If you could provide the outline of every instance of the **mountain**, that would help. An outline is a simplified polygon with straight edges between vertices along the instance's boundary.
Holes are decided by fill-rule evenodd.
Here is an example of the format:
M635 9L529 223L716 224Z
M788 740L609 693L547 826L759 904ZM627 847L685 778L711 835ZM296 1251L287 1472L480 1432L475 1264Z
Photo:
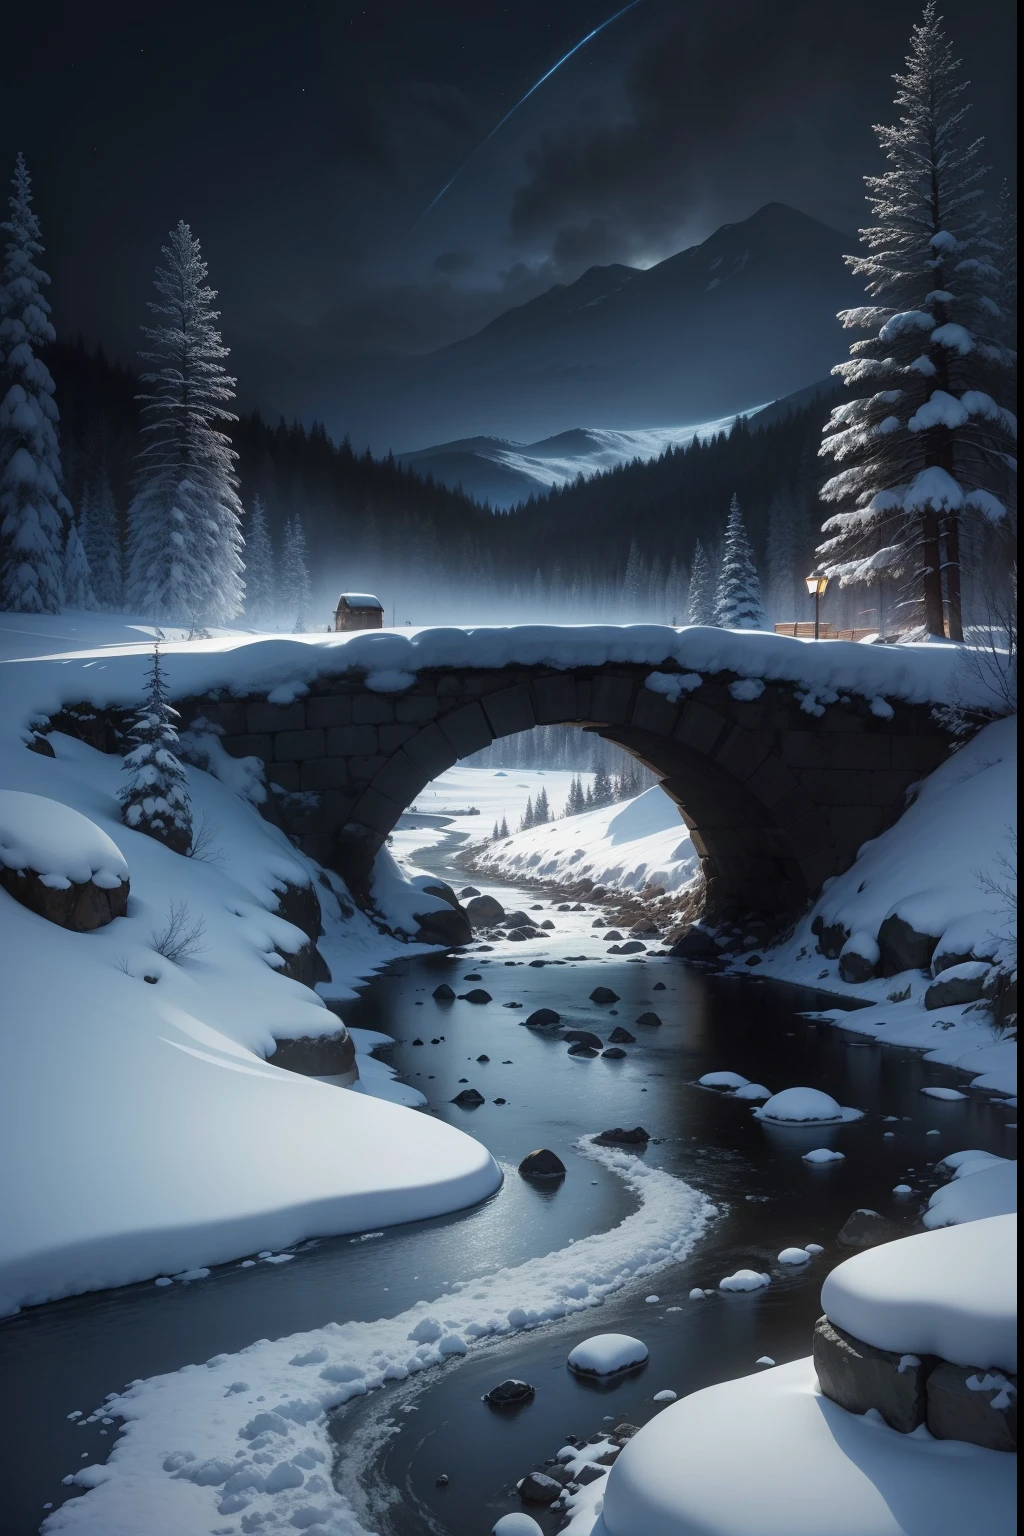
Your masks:
M842 261L851 239L785 204L770 203L742 222L722 227L706 240L644 271L621 265L591 268L572 284L556 286L530 302L505 312L476 334L429 354L395 361L337 407L356 441L366 434L377 449L404 442L408 449L474 437L514 438L529 445L588 422L592 429L629 431L684 422L699 423L742 412L787 395L823 375L847 350L835 312L863 300L863 292Z

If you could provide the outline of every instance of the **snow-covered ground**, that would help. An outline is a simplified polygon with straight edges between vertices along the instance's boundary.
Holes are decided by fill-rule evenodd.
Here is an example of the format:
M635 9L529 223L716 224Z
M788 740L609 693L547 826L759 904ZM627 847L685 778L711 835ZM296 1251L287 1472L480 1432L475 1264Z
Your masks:
M585 878L610 889L639 891L649 885L660 885L667 891L677 890L692 880L699 870L699 861L677 806L658 785L632 799L514 833L508 839L474 847L474 858L483 868L506 879L527 878L561 885Z

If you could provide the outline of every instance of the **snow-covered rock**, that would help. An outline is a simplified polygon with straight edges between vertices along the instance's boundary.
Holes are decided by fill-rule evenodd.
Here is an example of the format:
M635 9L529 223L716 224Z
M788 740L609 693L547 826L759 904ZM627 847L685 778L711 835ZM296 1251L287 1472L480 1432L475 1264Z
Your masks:
M803 1154L803 1161L820 1166L831 1164L845 1160L845 1154L836 1150L825 1148L816 1148Z
M631 1336L615 1333L592 1335L573 1348L568 1357L568 1364L576 1373L602 1377L616 1374L644 1363L648 1358L648 1349L646 1345Z
M767 1287L770 1283L770 1275L747 1268L742 1268L730 1275L725 1277L719 1282L718 1289L724 1292L751 1292Z
M803 1087L796 1087L784 1090L769 1099L753 1113L759 1119L780 1124L820 1124L848 1122L862 1117L862 1111L848 1107L844 1108L833 1098L820 1090Z
M977 1154L963 1159L956 1168L952 1182L933 1191L922 1219L927 1228L936 1229L1008 1214L1017 1210L1017 1163L985 1154ZM947 1167L953 1165L948 1157L945 1161Z
M128 864L112 838L80 811L57 800L18 790L0 789L0 884L24 906L60 926L84 933L104 926L126 911L129 888Z

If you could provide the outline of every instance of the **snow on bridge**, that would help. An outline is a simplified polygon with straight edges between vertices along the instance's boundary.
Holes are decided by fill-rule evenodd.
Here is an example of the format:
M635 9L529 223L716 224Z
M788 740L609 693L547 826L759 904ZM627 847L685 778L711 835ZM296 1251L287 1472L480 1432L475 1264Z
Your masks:
M703 861L710 910L793 911L852 862L860 845L897 819L910 786L944 759L950 744L931 707L967 690L958 648L943 645L889 646L807 641L757 632L654 626L535 626L431 628L283 637L227 636L164 646L168 682L187 724L207 720L230 757L262 760L284 823L311 854L340 871L357 894L366 894L373 858L401 814L434 776L497 738L544 724L579 724L617 743L650 766L678 805ZM147 645L104 648L18 662L1 668L0 689L17 692L20 720L85 700L99 707L129 705L141 695Z

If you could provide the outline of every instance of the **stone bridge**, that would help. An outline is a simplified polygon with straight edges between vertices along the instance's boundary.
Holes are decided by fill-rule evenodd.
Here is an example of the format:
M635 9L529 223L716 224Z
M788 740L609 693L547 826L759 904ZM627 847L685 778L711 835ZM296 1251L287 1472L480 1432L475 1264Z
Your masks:
M229 754L262 758L285 827L308 853L341 873L358 899L367 900L372 861L403 812L434 777L498 738L549 724L582 726L618 744L652 770L680 809L704 868L708 917L747 913L781 914L801 909L829 877L848 868L862 843L883 831L904 809L908 789L946 757L950 740L934 719L931 706L834 690L821 702L795 682L742 679L736 672L686 673L673 661L663 663L652 692L650 664L612 662L562 669L546 665L423 667L413 673L368 674L337 655L338 671L301 686L293 703L271 703L263 696L194 698L181 702L186 721L202 715L221 729Z

